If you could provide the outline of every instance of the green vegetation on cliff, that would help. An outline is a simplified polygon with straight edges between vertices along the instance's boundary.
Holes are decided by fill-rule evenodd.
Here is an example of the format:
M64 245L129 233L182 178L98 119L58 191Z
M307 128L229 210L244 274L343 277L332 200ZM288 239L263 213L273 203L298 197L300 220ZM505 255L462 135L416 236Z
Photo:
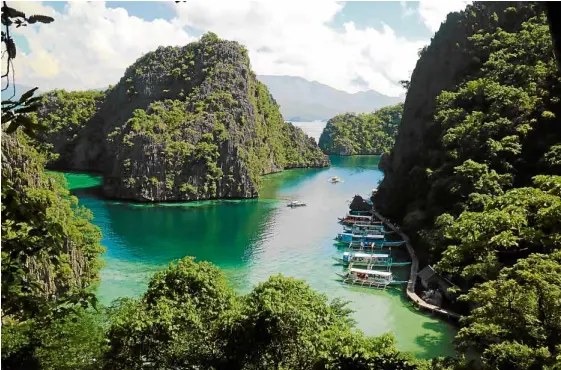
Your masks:
M435 264L438 270L459 285L462 294L458 300L469 303L464 308L468 315L457 338L460 348L474 346L482 350L484 366L490 369L550 369L561 360L561 340L558 322L561 315L559 268L559 252L561 246L561 170L559 118L561 114L561 75L556 67L547 21L541 3L475 3L463 12L450 15L418 62L405 103L403 122L392 153L381 162L386 176L374 200L381 211L403 223L405 229L414 237L418 252L424 263ZM451 63L439 70L438 57L447 49ZM424 103L419 96L424 89L430 100ZM427 93L427 78L432 84Z
M62 176L53 177L44 171L45 158L31 146L20 130L15 133L2 135L2 313L18 319L26 319L40 314L42 309L52 301L73 295L95 282L100 266L99 255L103 250L100 244L101 234L98 228L90 223L91 213L87 209L77 206L77 199L69 194Z
M64 176L47 174L44 169L46 158L32 146L20 129L12 134L2 133L2 366L8 368L34 368L35 364L32 353L48 344L48 339L38 340L39 333L57 334L49 323L71 317L78 304L85 307L96 301L91 287L96 283L101 263L99 256L104 250L100 245L101 234L98 228L90 223L91 211L77 205L77 199L69 194L65 186ZM62 356L51 352L51 357Z
M47 124L51 134L42 137L43 141L54 146L54 153L61 154L56 167L72 170L92 170L104 175L104 189L106 196L141 201L170 201L233 197L238 198L258 196L260 175L295 167L324 167L330 163L312 140L283 120L278 106L264 85L257 80L250 67L247 51L239 43L222 40L212 33L207 33L198 41L182 47L162 47L141 57L130 67L117 85L98 96L93 93L66 93L58 92L47 94L39 115L39 123ZM82 108L68 118L67 108L75 106L77 100ZM62 146L57 143L65 140L73 145ZM69 126L81 129L77 134ZM96 103L105 95L101 106ZM50 98L54 93L58 99Z
M64 90L54 90L41 95L42 100L42 104L38 111L31 114L34 122L38 123L46 129L43 131L37 131L40 141L47 143L47 151L54 154L51 159L56 167L56 160L59 156L66 160L71 156L79 134L91 118L99 109L105 97L105 93L94 90L86 91L68 92Z
M401 103L396 105L382 108L373 113L365 113L359 114L349 113L338 115L330 119L320 137L319 142L319 146L325 154L346 155L374 154L379 155L383 153L389 152L394 143L397 134L403 111L403 104Z

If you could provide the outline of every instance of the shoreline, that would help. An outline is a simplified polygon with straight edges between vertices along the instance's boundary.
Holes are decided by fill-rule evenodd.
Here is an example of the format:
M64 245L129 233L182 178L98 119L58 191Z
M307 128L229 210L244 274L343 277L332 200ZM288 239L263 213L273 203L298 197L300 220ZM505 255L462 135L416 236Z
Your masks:
M385 218L373 207L372 210L373 214L395 232L399 234L405 242L406 248L412 261L411 265L410 276L406 290L406 297L412 302L415 307L421 311L430 313L440 317L457 326L462 316L454 312L440 308L440 307L427 303L416 294L415 289L417 280L418 266L418 260L415 254L415 252L407 235L391 222Z

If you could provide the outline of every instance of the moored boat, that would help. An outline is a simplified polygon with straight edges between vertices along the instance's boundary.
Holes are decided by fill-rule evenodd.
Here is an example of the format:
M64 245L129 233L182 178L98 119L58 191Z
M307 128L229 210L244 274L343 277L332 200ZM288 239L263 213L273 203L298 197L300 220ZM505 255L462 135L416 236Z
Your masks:
M365 234L377 234L381 235L385 234L389 232L384 229L383 225L368 225L360 226L357 224L351 226L343 225L343 228L344 232L349 233L360 234L364 235Z
M295 200L287 204L287 206L292 208L297 207L299 207L306 206L306 203L301 202L296 200Z
M392 272L388 271L380 271L368 269L350 268L348 272L343 274L336 274L342 278L343 283L354 285L384 289L389 285L407 284L407 281L400 281L394 280Z
M370 251L378 249L379 250L385 248L397 247L402 245L406 242L402 241L392 242L384 241L380 241L382 242L375 243L353 242L346 245L347 250Z
M372 224L383 225L382 222L378 221L373 221L372 216L362 215L354 215L348 214L343 218L338 218L339 222L343 224L349 225L353 225L357 223L363 223Z
M344 244L358 243L371 244L376 243L380 244L380 243L384 242L384 235L378 234L369 234L371 233L364 234L360 234L348 233L342 232L344 233L339 233L335 239L337 243Z
M411 262L394 262L390 254L373 254L357 252L344 252L342 257L333 257L334 260L343 265L346 266L350 265L362 267L362 266L370 268L371 267L384 267L401 266L405 266L411 264Z
M373 214L372 211L364 211L354 210L350 210L349 213L349 215L356 216L368 216L372 217Z

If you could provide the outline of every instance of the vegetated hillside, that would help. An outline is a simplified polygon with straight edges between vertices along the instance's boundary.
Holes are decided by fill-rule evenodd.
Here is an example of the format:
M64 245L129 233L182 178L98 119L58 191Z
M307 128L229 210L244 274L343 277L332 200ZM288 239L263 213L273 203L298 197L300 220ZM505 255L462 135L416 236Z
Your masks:
M344 155L377 154L377 155L388 152L393 145L397 134L403 110L403 104L401 103L394 106L382 108L373 113L364 113L360 114L350 113L335 116L328 121L326 126L320 137L319 146L326 154Z
M56 151L61 155L55 166L60 169L97 171L104 175L103 191L109 197L142 201L179 201L218 198L244 198L258 196L260 175L297 167L322 167L330 165L328 159L319 149L316 144L299 130L283 120L276 103L264 85L258 81L251 70L248 55L244 47L235 42L220 40L216 35L208 33L198 41L182 47L162 47L142 57L129 67L117 85L107 90L103 104L98 108L93 99L83 105L84 112L75 114L79 126L84 126L77 138L67 137L69 151ZM45 106L38 115L39 121L47 123L51 131L45 142L55 144L68 130L60 131L71 122L59 108L73 105L57 99L78 99L76 92L45 101ZM52 117L62 115L61 120Z
M37 113L46 129L38 132L39 140L46 143L47 152L54 153L50 160L50 166L57 167L59 157L62 161L62 167L72 157L80 134L93 115L98 112L105 99L105 93L96 90L69 92L62 90L55 90L42 94L42 105Z
M265 83L279 104L281 112L285 120L302 122L320 120L326 120L337 115L347 112L366 113L374 111L385 106L394 105L403 101L402 97L390 97L372 90L351 94L314 81L309 81L300 77L290 76L280 76L260 75L256 77L262 82Z
M430 263L469 293L460 299L471 309L457 340L461 347L474 346L482 351L484 363L491 369L524 368L549 368L560 360L561 277L559 267L561 244L561 75L556 67L548 25L541 3L475 3L463 12L450 14L418 61L406 99L402 123L391 155L381 162L385 177L374 200L377 207L385 214L401 222L414 239L417 252L424 264Z
M3 324L5 318L19 320L40 316L44 307L56 299L63 302L72 299L97 280L101 262L98 257L104 251L100 245L101 233L99 229L90 223L91 213L83 207L77 207L77 199L70 196L64 185L64 178L47 175L44 170L45 158L29 142L20 130L12 134L2 133L2 306Z

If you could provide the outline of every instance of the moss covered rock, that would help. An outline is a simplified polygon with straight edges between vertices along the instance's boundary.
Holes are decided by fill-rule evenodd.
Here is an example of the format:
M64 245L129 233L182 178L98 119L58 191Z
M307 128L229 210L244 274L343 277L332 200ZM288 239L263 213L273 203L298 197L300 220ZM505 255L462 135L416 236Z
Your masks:
M319 146L325 153L339 155L378 155L389 152L395 141L403 110L403 104L401 103L396 105L382 108L373 113L365 113L361 114L347 113L338 115L330 119L320 137Z
M2 305L3 315L9 315L19 319L36 316L49 303L58 298L78 293L96 282L101 264L99 257L103 250L100 244L101 234L99 228L90 223L92 215L87 209L77 206L77 199L68 193L63 175L47 174L44 169L46 159L32 146L20 131L10 134L2 133Z
M59 163L65 163L68 169L101 172L104 176L103 191L109 197L141 201L180 201L219 198L245 198L258 196L261 175L297 167L325 167L330 163L311 138L282 119L278 106L264 85L258 81L250 66L247 50L237 42L225 41L210 33L203 36L200 41L181 47L162 47L142 57L129 67L117 85L107 91L104 103L90 118L77 139L69 159Z

